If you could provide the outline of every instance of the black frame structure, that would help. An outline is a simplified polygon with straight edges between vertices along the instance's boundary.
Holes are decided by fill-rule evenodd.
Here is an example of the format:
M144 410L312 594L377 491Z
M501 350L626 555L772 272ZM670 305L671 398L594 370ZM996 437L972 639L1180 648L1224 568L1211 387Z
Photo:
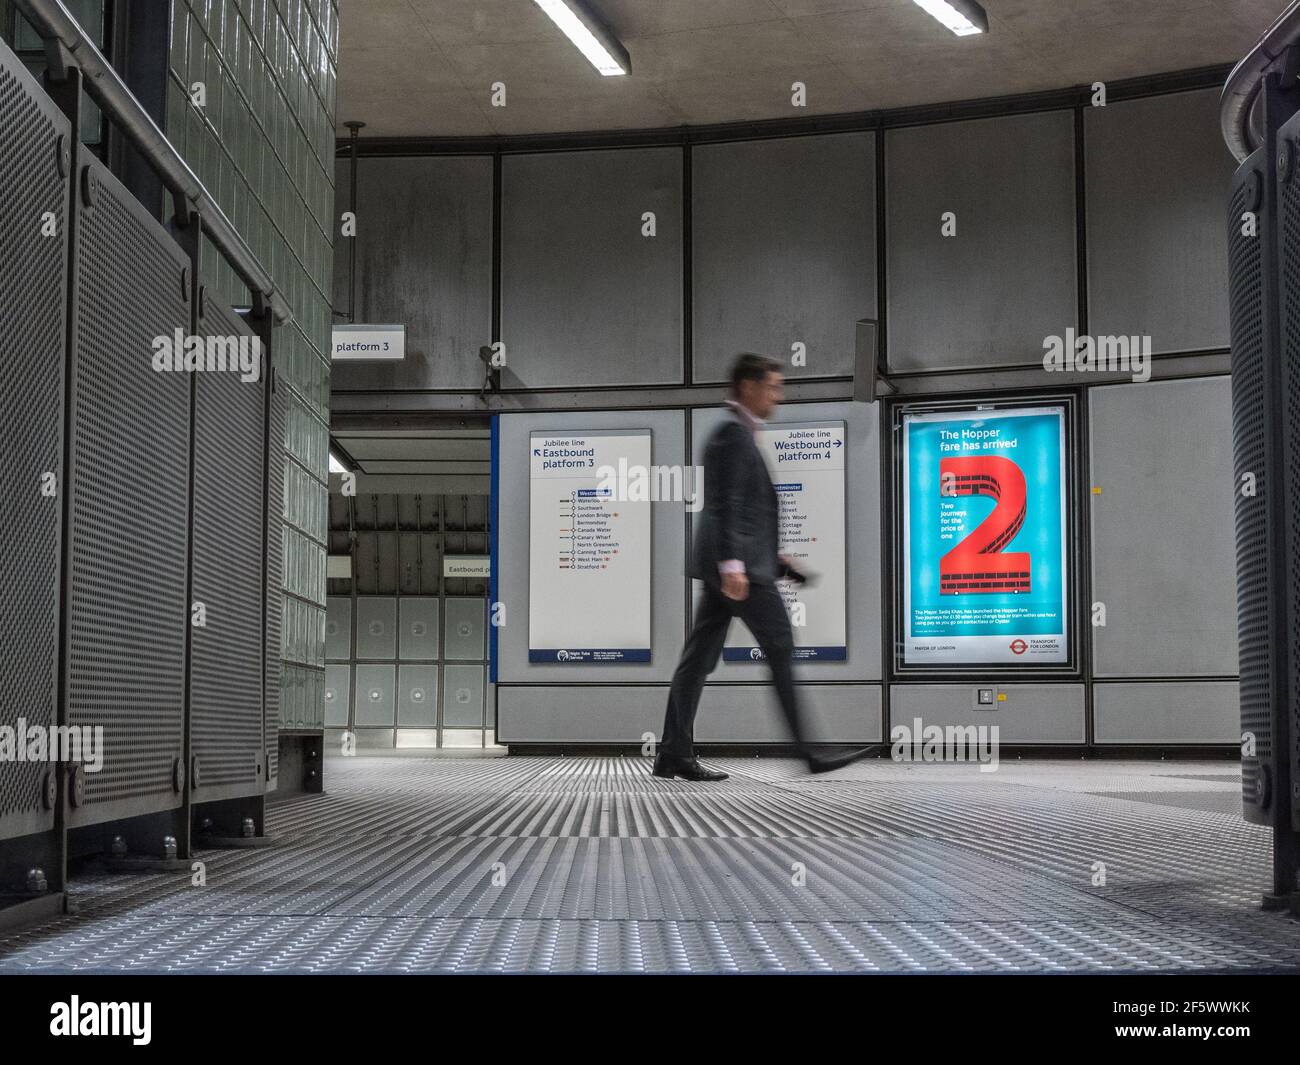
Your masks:
M890 579L883 597L891 608L893 640L886 670L886 683L902 680L940 680L953 683L975 683L996 678L1010 680L1084 679L1080 650L1086 617L1079 546L1082 542L1080 493L1084 481L1079 421L1083 397L1075 393L1046 393L925 401L893 398L884 402L884 421L890 453L885 460L892 471L889 493L881 508L890 521L890 535L882 543L895 545L891 558ZM950 412L955 413L1017 409L1034 406L1062 406L1065 411L1065 525L1068 599L1066 606L1068 662L1035 666L1028 663L1002 665L954 664L949 666L906 664L902 651L905 620L903 613L903 548L902 419L905 414Z
M1247 819L1271 827L1273 837L1273 884L1264 897L1264 906L1300 912L1300 625L1300 381L1296 358L1300 348L1300 269L1294 247L1300 228L1300 4L1294 1L1228 77L1219 112L1225 141L1241 165L1233 179L1228 208L1232 318L1235 484L1243 744L1243 811ZM1253 478L1258 491L1242 491L1246 479Z

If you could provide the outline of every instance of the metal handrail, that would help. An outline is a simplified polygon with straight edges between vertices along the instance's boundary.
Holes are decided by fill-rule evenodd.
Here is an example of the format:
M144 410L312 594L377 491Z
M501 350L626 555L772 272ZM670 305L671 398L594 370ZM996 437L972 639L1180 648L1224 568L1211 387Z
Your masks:
M1242 162L1262 144L1263 137L1256 118L1252 117L1263 78L1268 69L1288 47L1300 40L1300 0L1294 0L1246 56L1234 67L1225 84L1220 103L1221 132L1228 147L1238 162Z
M168 190L199 212L205 232L248 288L266 303L278 324L290 318L289 305L264 267L215 200L114 69L60 0L15 0L42 39L60 43L83 74L85 89L153 167Z

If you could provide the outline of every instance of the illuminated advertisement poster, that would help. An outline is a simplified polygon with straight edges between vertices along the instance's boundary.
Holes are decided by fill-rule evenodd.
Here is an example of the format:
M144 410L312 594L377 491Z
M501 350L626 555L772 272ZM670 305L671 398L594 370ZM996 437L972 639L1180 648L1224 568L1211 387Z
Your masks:
M805 585L788 580L777 583L792 619L796 660L837 661L846 660L845 425L840 421L776 425L760 430L755 440L769 467L778 499L778 532L780 551L790 557L796 569L816 578ZM724 651L724 662L762 661L762 654L748 628L738 620L732 624Z
M610 470L651 469L651 435L649 430L604 430L587 433L533 432L530 437L529 662L577 664L645 663L651 661L651 502L649 496L622 498L611 486Z
M903 569L903 661L904 665L1044 665L1068 663L1065 407L1048 406L974 411L903 414Z

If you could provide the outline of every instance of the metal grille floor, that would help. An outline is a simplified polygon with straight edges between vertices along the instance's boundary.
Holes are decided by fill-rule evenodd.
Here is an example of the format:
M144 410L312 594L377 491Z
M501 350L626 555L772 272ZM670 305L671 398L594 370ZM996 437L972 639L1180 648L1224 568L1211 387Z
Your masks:
M1270 835L1239 817L1239 767L1221 763L1011 762L986 775L973 766L864 762L827 776L809 777L790 759L718 759L732 778L712 786L654 779L645 759L608 757L443 759L367 756L326 762L327 794L276 803L267 820L278 845L258 851L203 852L207 887L192 887L188 874L100 875L73 883L76 913L0 942L0 972L874 972L1269 970L1300 968L1300 921L1258 909L1259 896L1269 882Z

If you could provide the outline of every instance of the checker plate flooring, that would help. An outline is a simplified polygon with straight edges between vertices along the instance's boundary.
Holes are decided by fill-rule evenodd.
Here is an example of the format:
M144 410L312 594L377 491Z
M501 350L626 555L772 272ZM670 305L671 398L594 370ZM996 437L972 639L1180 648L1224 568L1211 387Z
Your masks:
M326 761L327 794L279 800L267 812L273 848L199 853L207 885L194 887L188 874L102 874L79 877L70 888L75 912L0 941L0 972L354 973L379 972L1104 972L1300 970L1300 921L1258 908L1270 879L1270 834L1241 820L1239 769L1227 763L1005 761L991 774L971 765L864 762L827 776L810 777L791 759L714 759L732 778L713 786L652 778L647 759L608 757L441 758L361 756Z

